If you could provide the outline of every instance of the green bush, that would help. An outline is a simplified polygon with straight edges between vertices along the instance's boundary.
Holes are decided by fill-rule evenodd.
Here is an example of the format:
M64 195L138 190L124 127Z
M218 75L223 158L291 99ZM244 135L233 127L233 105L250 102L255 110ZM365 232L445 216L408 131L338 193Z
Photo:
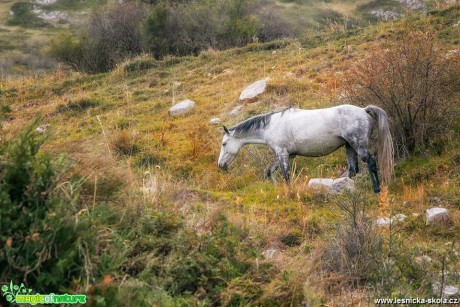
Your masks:
M88 225L75 219L78 202L78 189L73 188L73 193L63 193L62 162L62 158L55 166L47 155L38 153L45 137L36 133L33 124L23 132L15 141L5 145L1 148L0 193L0 244L5 247L0 251L0 279L2 283L11 281L16 282L23 281L37 292L62 290L67 288L74 279L79 280L83 274L83 259L80 254L81 244L87 240L90 241L91 232L87 229Z
M50 43L49 53L56 59L77 70L92 73L96 73L108 71L114 68L116 64L120 63L130 57L141 54L143 50L143 46L141 32L141 24L145 17L145 10L136 4L132 3L121 4L109 6L102 9L93 11L88 23L79 35L75 35L68 33L64 33Z

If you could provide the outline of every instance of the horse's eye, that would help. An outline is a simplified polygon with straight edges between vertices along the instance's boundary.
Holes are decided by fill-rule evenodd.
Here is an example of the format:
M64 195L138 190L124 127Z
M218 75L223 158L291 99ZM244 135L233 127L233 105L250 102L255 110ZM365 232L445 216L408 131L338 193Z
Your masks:
M226 146L227 142L223 142L225 143L222 143L222 146Z

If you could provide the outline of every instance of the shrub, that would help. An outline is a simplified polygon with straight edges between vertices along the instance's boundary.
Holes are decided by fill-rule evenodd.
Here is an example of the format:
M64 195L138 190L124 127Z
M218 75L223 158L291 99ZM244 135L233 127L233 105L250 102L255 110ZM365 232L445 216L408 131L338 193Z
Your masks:
M83 222L76 221L74 217L78 209L78 190L74 182L64 181L61 170L62 163L53 164L48 156L38 153L45 139L35 131L35 124L23 131L16 141L4 146L0 152L4 159L0 161L2 165L0 172L0 243L3 247L0 253L0 279L1 283L10 281L17 282L23 281L37 292L52 291L67 288L73 281L81 278L84 274L83 258L79 255L82 245L91 240L91 233ZM66 185L72 185L70 191L63 192Z
M56 39L51 40L48 50L48 52L52 57L61 62L76 70L85 71L87 66L85 60L83 46L81 40L75 38L72 34L68 33L62 33L57 35Z
M103 10L98 10L93 12L86 27L78 37L67 33L62 35L50 43L50 53L53 57L75 69L90 73L95 73L108 71L115 67L115 65L130 57L142 53L142 39L140 26L145 16L145 10L133 3L126 3L107 7Z
M371 281L377 277L379 273L379 268L382 262L384 250L383 249L383 240L372 222L365 214L366 203L363 197L358 194L353 194L351 198L339 204L339 207L345 215L345 219L337 228L336 233L325 250L323 256L322 267L332 275L338 276L340 280L344 280L346 284L356 286L361 285L366 282Z
M168 54L181 55L199 54L200 51L210 48L219 49L242 45L250 42L261 26L254 12L256 2L252 0L226 0L214 1L202 0L196 2L167 6L163 4L156 5L147 19L144 26L144 31L147 43L148 49L156 58L160 58Z
M441 143L449 128L453 115L454 101L460 88L460 58L458 53L447 54L439 45L434 32L428 31L424 32L407 28L392 41L371 52L365 60L357 65L348 73L346 85L346 93L350 101L363 105L374 104L378 105L385 109L392 120L392 130L394 135L395 147L400 155L406 155L429 148L435 143Z

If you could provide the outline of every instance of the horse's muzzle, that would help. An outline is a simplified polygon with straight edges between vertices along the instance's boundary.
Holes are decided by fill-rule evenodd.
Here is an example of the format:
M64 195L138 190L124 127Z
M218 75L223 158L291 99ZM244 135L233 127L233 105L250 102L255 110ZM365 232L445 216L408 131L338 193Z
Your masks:
M224 171L228 171L228 164L226 163L222 164L220 164L218 165L220 169Z

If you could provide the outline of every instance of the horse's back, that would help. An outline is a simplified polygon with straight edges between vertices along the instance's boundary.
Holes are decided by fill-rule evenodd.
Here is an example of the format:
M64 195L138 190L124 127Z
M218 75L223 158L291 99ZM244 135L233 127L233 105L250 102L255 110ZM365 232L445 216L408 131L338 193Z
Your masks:
M288 150L291 154L295 154L307 156L320 156L328 154L338 149L346 143L346 137L351 134L367 125L369 117L363 108L350 105L342 105L329 108L308 110L300 109L289 109L283 112L276 113L270 125L267 130L266 136L267 142L273 147L279 146Z

